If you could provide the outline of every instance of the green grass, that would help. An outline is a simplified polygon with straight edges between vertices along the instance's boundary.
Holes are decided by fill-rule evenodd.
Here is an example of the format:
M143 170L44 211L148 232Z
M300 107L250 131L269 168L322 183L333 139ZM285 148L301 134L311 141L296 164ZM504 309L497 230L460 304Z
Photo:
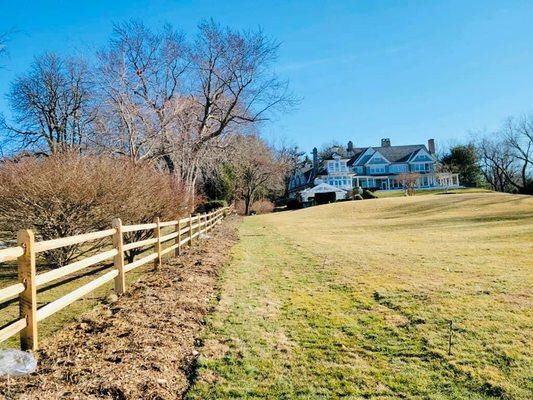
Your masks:
M240 229L241 241L234 247L232 262L225 269L221 279L220 302L209 320L198 365L198 378L188 394L189 399L269 398L278 399L365 398L382 399L413 398L418 399L529 399L533 393L532 332L533 198L491 193L480 193L381 199L333 204L296 211L245 218ZM449 321L453 322L452 354L448 355Z

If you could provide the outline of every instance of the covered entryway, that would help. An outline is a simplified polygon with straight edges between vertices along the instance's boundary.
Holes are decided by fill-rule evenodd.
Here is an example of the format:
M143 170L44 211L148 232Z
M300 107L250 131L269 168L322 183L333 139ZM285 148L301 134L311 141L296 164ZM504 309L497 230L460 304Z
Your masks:
M315 203L318 204L326 204L331 203L336 201L336 193L334 192L325 192L323 193L316 193L314 199L315 197Z
M311 201L314 197L315 202L319 204L323 204L341 200L346 198L347 191L345 190L326 183L321 183L316 186L312 188L308 188L300 193L303 202Z

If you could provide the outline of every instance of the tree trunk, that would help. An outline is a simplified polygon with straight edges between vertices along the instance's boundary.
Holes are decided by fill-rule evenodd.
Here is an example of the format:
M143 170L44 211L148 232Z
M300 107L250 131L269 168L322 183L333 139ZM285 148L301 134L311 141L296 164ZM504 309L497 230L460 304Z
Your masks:
M245 215L248 216L250 211L250 199L247 195L244 200L245 200Z
M175 171L175 167L174 163L171 158L170 155L165 155L164 154L163 159L167 167L169 174L173 174Z

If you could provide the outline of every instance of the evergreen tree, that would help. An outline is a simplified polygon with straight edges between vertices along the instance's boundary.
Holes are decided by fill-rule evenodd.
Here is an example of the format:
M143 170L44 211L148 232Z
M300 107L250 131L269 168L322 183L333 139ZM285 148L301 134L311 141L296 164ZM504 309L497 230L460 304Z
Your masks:
M462 185L475 187L476 186L480 186L482 181L482 176L475 147L472 143L465 145L461 145L455 146L450 149L450 152L442 157L441 162L453 172L459 174L460 181Z

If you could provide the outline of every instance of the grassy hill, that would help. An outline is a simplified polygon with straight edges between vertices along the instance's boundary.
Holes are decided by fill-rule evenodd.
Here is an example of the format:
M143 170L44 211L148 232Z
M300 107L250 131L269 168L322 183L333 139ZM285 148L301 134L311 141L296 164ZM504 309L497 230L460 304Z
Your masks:
M197 380L188 396L193 399L224 398L380 398L485 399L494 398L525 399L533 397L533 305L531 289L533 285L533 198L493 193L473 193L392 198L333 204L303 210L245 218L240 229L241 242L233 249L233 262L226 267L221 280L220 302L209 321L201 355Z

